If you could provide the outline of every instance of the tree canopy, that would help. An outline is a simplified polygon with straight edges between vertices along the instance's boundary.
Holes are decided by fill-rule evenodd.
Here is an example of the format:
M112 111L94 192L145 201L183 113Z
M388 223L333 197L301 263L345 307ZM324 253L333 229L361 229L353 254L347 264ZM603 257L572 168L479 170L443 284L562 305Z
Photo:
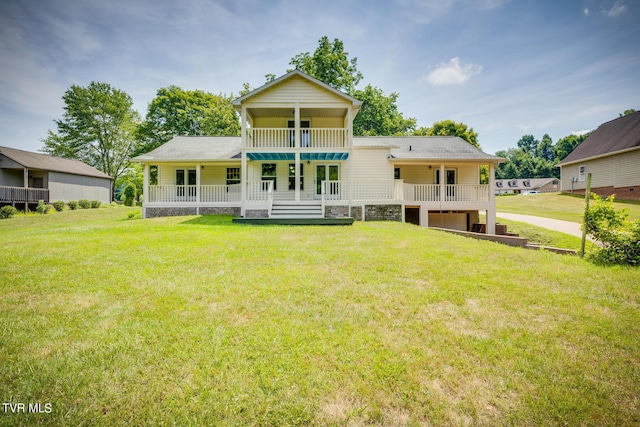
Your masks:
M140 152L146 152L152 150L178 135L236 136L240 134L240 124L238 116L231 103L231 98L223 95L216 95L200 90L184 90L176 86L158 89L156 96L149 104L145 120L138 130L138 137L141 142Z
M396 103L398 97L398 93L392 93L387 96L379 88L368 85L362 90L354 90L351 95L363 102L360 111L353 120L353 129L354 135L366 136L385 135L403 135L409 133L416 125L416 120L412 118L405 119L402 114L398 110Z
M48 136L41 140L44 144L42 151L51 155L80 160L111 176L115 181L127 166L129 159L136 148L135 130L140 120L139 115L132 107L133 102L128 94L106 83L92 82L86 87L73 85L63 94L64 110L62 119L56 121L57 133L48 130Z
M362 78L362 73L357 70L357 58L348 59L348 52L345 52L343 42L337 38L331 43L326 35L319 40L319 45L312 55L308 52L300 53L296 55L291 59L290 64L291 65L307 74L312 76L337 89L351 94Z
M473 128L469 128L466 124L453 121L448 119L436 122L429 128L421 128L417 134L421 134L429 136L457 136L463 139L478 148L481 148L478 139L478 134Z

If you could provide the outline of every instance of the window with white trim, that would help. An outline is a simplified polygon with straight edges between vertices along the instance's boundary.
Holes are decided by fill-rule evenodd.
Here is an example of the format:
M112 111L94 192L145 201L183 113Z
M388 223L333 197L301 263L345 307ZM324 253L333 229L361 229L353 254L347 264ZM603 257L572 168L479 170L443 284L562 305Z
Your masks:
M240 168L234 167L229 167L228 169L227 167L226 178L226 185L229 185L240 184Z
M295 163L291 163L290 165L289 163L289 190L295 190ZM300 163L300 190L304 190L304 164Z
M579 175L578 180L581 181L585 181L586 171L586 166L584 165L580 166L579 167Z
M277 188L277 183L276 172L277 168L275 163L263 163L261 171L261 179L264 181L269 181L269 180L273 181L273 190L275 191Z

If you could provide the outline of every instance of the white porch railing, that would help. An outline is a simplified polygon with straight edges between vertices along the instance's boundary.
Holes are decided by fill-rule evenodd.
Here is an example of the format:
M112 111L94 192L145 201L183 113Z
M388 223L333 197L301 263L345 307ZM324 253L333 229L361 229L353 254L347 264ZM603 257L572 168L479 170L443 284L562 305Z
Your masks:
M265 201L269 200L269 195L273 196L273 180L263 180L261 181L247 181L247 200L252 201Z
M444 191L445 195L443 201L470 202L485 201L489 201L489 185L483 184L459 184L455 185L444 185ZM404 201L429 202L431 201L436 202L440 201L441 186L437 184L404 184Z
M198 202L198 186L178 185L156 185L154 186L149 186L149 193L146 201L150 203L167 203ZM199 197L200 195L200 202L207 203L214 203L233 202L240 201L240 183L233 185L206 185L200 186Z
M295 137L295 130L290 128L252 128L247 130L247 148L264 148L268 149L291 148L301 147L304 148L316 148L320 149L329 148L347 148L348 134L347 129L341 128L305 128L300 130L300 144L296 144Z

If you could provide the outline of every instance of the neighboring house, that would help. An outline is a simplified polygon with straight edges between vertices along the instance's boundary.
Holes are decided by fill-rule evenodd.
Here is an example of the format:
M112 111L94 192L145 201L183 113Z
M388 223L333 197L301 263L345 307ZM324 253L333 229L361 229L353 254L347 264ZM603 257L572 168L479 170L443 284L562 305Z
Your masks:
M636 112L602 124L594 131L572 152L558 164L561 168L561 184L563 192L573 192L583 194L586 187L586 178L588 173L592 173L591 191L603 197L615 194L617 199L640 200L640 112Z
M111 194L111 177L80 161L67 159L5 147L0 147L0 204L24 205L37 204L39 200L50 202L58 200L64 201L85 199L92 200L98 200L104 203L109 203Z
M556 178L533 178L529 179L499 179L495 181L495 195L506 194L525 194L531 191L536 191L541 193L552 192L556 192L560 191L560 180Z
M422 225L470 230L473 224L479 222L479 211L486 211L489 234L495 232L495 199L492 191L495 163L505 160L485 153L458 137L353 137L352 122L361 106L361 102L299 71L295 70L233 101L241 117L242 137L176 137L153 151L132 159L144 164L144 190L143 217L224 213L249 218L329 218L352 217L361 220L398 220ZM488 166L491 183L480 184L480 166Z

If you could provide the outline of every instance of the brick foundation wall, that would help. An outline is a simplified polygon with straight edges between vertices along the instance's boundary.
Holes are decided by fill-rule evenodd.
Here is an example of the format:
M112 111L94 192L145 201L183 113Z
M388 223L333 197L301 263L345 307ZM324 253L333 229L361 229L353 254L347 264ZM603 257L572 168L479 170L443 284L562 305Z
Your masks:
M622 200L629 200L640 201L640 186L620 187L606 186L608 187L602 187L592 188L590 191L597 194L601 197L605 198L615 193L615 199ZM574 190L573 194L577 194L584 195L584 188L579 190ZM571 193L571 191L562 191L565 193Z
M365 205L365 221L402 221L402 205Z

